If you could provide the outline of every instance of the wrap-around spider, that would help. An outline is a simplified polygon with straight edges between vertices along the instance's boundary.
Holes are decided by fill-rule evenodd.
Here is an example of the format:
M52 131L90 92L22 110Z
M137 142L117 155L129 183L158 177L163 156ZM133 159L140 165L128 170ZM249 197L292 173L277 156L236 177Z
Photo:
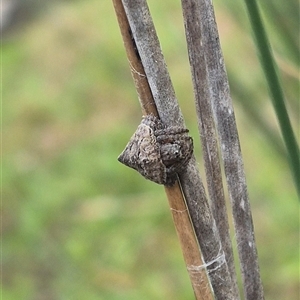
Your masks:
M124 150L118 158L120 162L136 170L146 178L160 184L169 185L169 186L174 184L176 180L176 174L182 172L185 168L193 153L193 143L192 139L188 134L188 129L177 126L165 127L158 118L152 115L146 115L142 120L140 124Z

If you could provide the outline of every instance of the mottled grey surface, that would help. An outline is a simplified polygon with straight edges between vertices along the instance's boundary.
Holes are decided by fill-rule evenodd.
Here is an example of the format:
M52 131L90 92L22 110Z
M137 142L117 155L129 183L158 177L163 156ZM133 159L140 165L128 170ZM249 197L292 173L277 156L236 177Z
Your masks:
M152 115L147 115L142 120L140 124L124 150L118 158L119 161L127 166L136 170L146 178L159 184L172 185L176 182L176 174L181 172L185 168L193 153L193 143L192 139L188 134L188 130L177 126L165 127L159 119Z

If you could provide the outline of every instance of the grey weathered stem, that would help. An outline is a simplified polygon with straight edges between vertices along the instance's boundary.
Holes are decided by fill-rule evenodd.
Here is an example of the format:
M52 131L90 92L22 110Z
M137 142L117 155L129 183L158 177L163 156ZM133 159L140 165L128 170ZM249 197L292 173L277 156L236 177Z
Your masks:
M175 227L180 243L184 258L191 281L196 299L199 300L213 300L213 295L204 264L197 240L194 233L194 230L186 204L182 190L178 182L177 182L172 186L164 186L169 203ZM121 0L113 0L113 2L125 47L135 85L144 116L150 114L158 116L156 107L141 60L133 38L131 29Z
M173 125L184 126L184 122L166 66L148 8L145 0L122 0L128 19L148 80L157 109L162 122L169 126ZM201 250L204 258L216 299L234 299L234 296L231 279L215 222L211 214L204 190L196 164L195 158L193 156L185 172L179 175L181 184L186 200L190 215ZM200 271L204 266L190 266L195 272Z
M210 204L215 221L218 228L220 237L231 276L233 285L234 299L240 299L239 294L233 256L233 252L231 242L223 187L217 137L212 111L210 103L212 100L212 95L210 87L210 79L208 75L206 58L205 54L205 50L201 44L202 37L201 22L206 20L199 20L199 2L192 0L182 0L183 13L187 40L188 49L193 81L195 98L196 109L198 118L198 126L200 134L203 153L209 194L211 202Z
M190 61L193 72L195 93L198 94L198 110L202 108L202 100L200 93L204 92L203 98L209 99L219 135L222 154L229 193L233 209L233 215L244 288L245 299L252 300L264 299L262 285L259 270L252 218L243 164L235 118L230 94L228 81L221 50L217 28L212 4L210 0L185 0L182 1L187 29L187 36L189 47ZM198 24L197 30L191 30L196 28ZM196 59L198 54L199 60Z

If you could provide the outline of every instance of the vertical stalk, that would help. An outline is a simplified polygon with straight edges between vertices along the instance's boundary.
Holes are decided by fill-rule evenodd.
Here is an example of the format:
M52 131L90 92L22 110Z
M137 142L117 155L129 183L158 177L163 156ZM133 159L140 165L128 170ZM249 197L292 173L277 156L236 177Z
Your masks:
M174 186L170 187L165 186L165 190L174 222L175 227L181 246L184 258L193 288L195 296L197 300L213 300L213 296L207 276L204 262L195 236L193 227L185 201L183 193L178 182ZM132 30L130 26L121 0L113 0L113 2L124 43L132 74L142 109L143 114L152 114L158 117L158 114L151 90L148 83L148 79L145 73L135 41L132 35ZM197 268L192 268L197 265Z
M252 217L244 169L239 140L226 72L222 53L212 4L211 0L186 0L182 2L190 10L186 23L199 24L198 31L198 36L193 36L197 42L197 50L199 55L203 55L203 61L199 64L195 64L192 58L197 55L197 53L190 55L190 61L195 80L193 81L200 84L198 76L204 76L207 90L204 97L209 97L209 101L218 133L220 149L222 155L227 183L232 209L243 283L245 299L250 300L259 300L264 298L259 269ZM197 91L199 86L195 85L196 93L200 93L204 89ZM190 54L194 51L190 45ZM188 37L191 33L187 32Z
M232 280L233 286L234 299L239 299L239 294L230 236L228 219L224 194L218 146L217 135L212 113L211 104L210 82L207 70L207 63L205 53L201 43L202 39L201 22L198 20L199 16L199 2L190 0L182 0L183 13L191 70L194 88L196 109L198 118L198 126L200 134L201 142L204 158L206 176L211 203L210 204L215 221L218 228L221 241Z
M232 283L224 253L216 225L210 210L205 194L203 185L198 172L196 160L193 156L185 171L179 174L180 182L199 244L204 258L205 265L195 265L191 268L194 272L202 270L206 266L216 299L234 299L232 288ZM145 71L159 115L163 123L167 126L176 126L184 127L184 123L175 94L160 47L153 23L145 0L123 0L124 7Z
M288 154L288 159L298 194L300 197L300 153L287 111L285 104L283 91L276 70L276 68L271 49L259 12L258 6L256 0L245 0L245 1L253 31L260 60L269 88L272 101L286 147Z

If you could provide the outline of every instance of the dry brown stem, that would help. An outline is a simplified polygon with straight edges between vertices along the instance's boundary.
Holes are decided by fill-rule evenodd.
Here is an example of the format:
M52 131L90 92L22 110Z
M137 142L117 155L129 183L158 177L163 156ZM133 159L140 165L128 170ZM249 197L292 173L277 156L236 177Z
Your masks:
M165 188L178 237L180 242L184 258L194 291L196 299L203 300L209 300L213 299L213 296L207 276L205 267L198 244L190 218L189 214L180 185L177 182L174 186ZM121 0L113 0L127 55L142 109L143 114L149 114L158 115L155 103L148 83L148 79L145 73L143 65L140 59L140 55L136 45L135 40L132 35L132 29L131 29Z

